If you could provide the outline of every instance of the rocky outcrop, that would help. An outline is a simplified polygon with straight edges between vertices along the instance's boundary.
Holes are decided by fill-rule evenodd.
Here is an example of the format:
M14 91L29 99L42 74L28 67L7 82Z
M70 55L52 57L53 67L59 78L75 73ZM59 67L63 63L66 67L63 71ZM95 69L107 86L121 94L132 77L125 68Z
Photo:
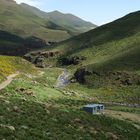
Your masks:
M46 67L48 65L45 64L45 60L52 57L52 58L55 57L60 57L61 53L58 51L39 51L37 52L32 52L28 54L25 55L24 58L29 61L33 63L34 65L35 63L35 66L42 68Z
M85 67L81 68L77 69L77 70L74 74L73 80L74 79L75 79L80 83L84 84L86 81L85 76L88 75L92 75L92 73L88 71L87 71Z
M106 75L106 76L110 81L109 80L110 84L121 85L129 85L127 86L134 85L140 85L140 76L136 74L130 72L124 71L119 71L115 72L108 72Z
M86 60L86 57L82 56L67 56L69 57L65 56L62 56L58 58L58 64L63 66L64 65L78 65L81 61Z
M44 57L37 57L34 62L34 63L37 67L44 68L46 67Z
M74 74L74 78L73 76L72 82L73 80L74 79L80 83L85 84L92 86L96 86L95 85L99 87L100 86L105 86L109 85L120 86L124 85L125 86L140 85L140 75L135 74L131 72L125 71L121 71L109 72L101 73L93 71L90 71L86 69L88 68L79 68Z
M30 56L28 55L36 57L35 56L37 57L39 56L42 57L40 56L47 58L54 57L58 57L62 54L58 51L40 51L36 52L32 52L29 54L27 55ZM26 54L25 57L27 56Z

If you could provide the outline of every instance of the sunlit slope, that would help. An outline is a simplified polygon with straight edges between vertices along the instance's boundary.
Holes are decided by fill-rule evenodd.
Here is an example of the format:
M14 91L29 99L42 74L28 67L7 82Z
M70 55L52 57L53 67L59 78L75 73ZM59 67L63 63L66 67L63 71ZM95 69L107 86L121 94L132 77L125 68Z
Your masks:
M36 8L31 6L24 3L22 3L21 6L27 10L33 13L38 16L46 19L54 23L59 26L64 30L64 29L68 31L69 34L74 35L82 33L90 30L97 27L97 25L91 23L83 20L78 17L74 16L76 15L69 14L65 14L58 11L55 11L47 13L40 10Z
M44 19L27 10L21 6L17 4L11 0L0 0L0 30L2 30L7 31L20 36L25 37L30 36L34 36L38 37L47 41L58 41L63 40L70 37L66 30L61 30L58 25L58 27L57 29L53 26L57 26L52 22L46 19Z
M140 11L137 11L126 16L113 22L97 28L91 31L63 42L54 48L68 55L79 55L86 56L86 60L82 62L82 64L91 68L98 68L98 70L103 70L121 69L126 70L131 69L139 70L140 68L140 15Z
M23 60L23 59L19 57L15 57L5 56L0 55L0 80L11 74L18 72L16 71L23 73L31 73L36 72L36 70L34 66L25 60Z

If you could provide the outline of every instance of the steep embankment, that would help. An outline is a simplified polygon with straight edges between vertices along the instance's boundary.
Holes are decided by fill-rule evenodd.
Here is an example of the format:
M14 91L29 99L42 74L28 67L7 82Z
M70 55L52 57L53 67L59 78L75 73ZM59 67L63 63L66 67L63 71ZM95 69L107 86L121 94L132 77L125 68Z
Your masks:
M44 47L51 45L55 43L69 38L76 34L79 34L91 29L92 27L96 26L91 23L87 22L73 15L65 14L58 12L47 13L40 10L36 8L26 4L17 4L15 1L11 0L0 0L0 50L0 54L11 55L22 55L33 49ZM15 38L13 39L11 41L11 38Z

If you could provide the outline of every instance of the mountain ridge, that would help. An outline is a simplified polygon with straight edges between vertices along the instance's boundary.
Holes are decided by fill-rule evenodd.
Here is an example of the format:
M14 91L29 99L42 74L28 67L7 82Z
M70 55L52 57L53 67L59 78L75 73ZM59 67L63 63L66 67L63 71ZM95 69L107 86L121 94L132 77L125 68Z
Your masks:
M37 8L30 6L26 4L16 4L16 2L11 0L9 1L10 0L4 1L6 0L0 0L0 18L2 19L0 22L0 30L8 31L13 34L18 35L22 37L33 36L33 35L44 40L49 41L61 41L66 39L69 38L74 35L74 34L71 33L72 31L73 30L68 27L64 27L50 20L49 19L47 13L42 11ZM76 30L77 33L76 34L78 34L81 32L77 31ZM81 28L80 30L83 32Z
M77 36L77 34L85 32L93 28L95 28L98 26L90 22L85 21L82 19L74 15L69 13L67 14L61 12L57 10L50 12L45 12L37 8L24 3L21 3L20 5L28 10L29 10L35 14L41 17L49 20L58 25L64 27L62 28L69 30L67 31L73 32L74 36L76 34ZM76 26L82 27L78 29ZM74 32L78 32L76 33L74 35ZM77 31L74 31L75 30Z

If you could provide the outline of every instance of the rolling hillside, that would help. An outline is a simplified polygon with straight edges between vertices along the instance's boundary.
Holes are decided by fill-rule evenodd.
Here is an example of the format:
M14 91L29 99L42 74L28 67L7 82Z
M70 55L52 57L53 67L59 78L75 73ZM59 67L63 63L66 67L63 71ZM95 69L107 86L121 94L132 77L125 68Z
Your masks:
M40 10L34 7L28 5L24 3L23 3L20 5L24 8L25 8L31 12L38 16L46 19L52 22L61 27L61 29L66 30L67 30L69 34L73 36L74 35L76 35L90 30L97 27L98 26L89 22L87 22L71 14L64 14L58 11L55 11L47 13Z
M139 69L140 67L139 57L140 49L140 11L137 11L126 16L111 23L104 25L86 33L65 41L59 45L54 48L60 50L63 52L68 55L82 55L87 57L86 61L82 62L84 66L85 65L99 64L102 65L108 64L112 65L116 65L112 67L112 69L121 68L119 69L126 67L126 70L131 69L133 65L134 70L135 69Z
M28 52L32 50L41 48L46 47L48 47L48 44L43 40L36 37L31 37L23 38L14 34L13 34L9 32L0 30L0 55L9 55L18 56L22 56Z
M83 34L53 45L51 48L35 50L25 55L27 56L33 63L42 67L42 69L34 67L34 65L19 57L0 55L0 139L5 140L20 139L39 140L67 140L65 139L74 140L127 140L131 139L136 140L140 140L140 55L140 11L130 14L109 24L102 26ZM43 18L39 15L32 18L32 14L27 16L31 16L30 21L21 18L21 13L16 14L17 10L16 8L14 14L22 21L17 23L17 18L11 18L12 21L16 21L14 30L10 23L5 24L7 17L2 17L3 23L0 25L9 31L0 30L0 54L5 53L18 52L19 50L23 53L22 48L30 48L46 43L38 38L42 33L35 37L26 37L29 31L29 27L23 34L22 29L20 24L25 28L22 22L30 22L32 28L38 28L41 24L41 29L46 32L46 29L42 23ZM86 104L101 103L106 107L103 114L94 115L86 112L82 109ZM53 23L47 22L47 30L50 30L53 24L53 32L55 27L55 35L58 30L63 31L63 28ZM56 88L56 87L60 77L63 82L68 78L72 82L66 82L63 88ZM3 89L3 83L8 80L7 76L18 73L17 77L13 78L10 84L8 83ZM17 4L11 0L3 0L3 4L8 5L8 11L12 4L15 9ZM10 20L10 14L8 12L8 19ZM44 65L49 67L43 69ZM17 30L20 26L21 30Z
M102 26L88 32L72 38L68 40L62 42L55 46L54 45L53 51L58 51L65 56L62 57L65 57L61 60L62 64L64 59L64 61L68 60L68 57L75 57L74 60L77 56L78 57L78 65L76 64L70 66L70 68L73 72L78 70L76 69L86 69L83 71L87 71L88 75L81 73L84 80L86 81L86 77L90 83L93 83L94 77L96 77L102 81L102 77L106 78L109 77L111 78L106 80L113 81L112 76L110 76L114 71L116 76L116 72L121 71L121 75L117 73L116 79L120 76L125 77L124 79L120 79L120 81L124 81L130 78L131 80L129 81L136 81L133 79L137 79L137 83L140 80L139 76L135 76L138 78L133 78L135 77L132 73L139 74L140 72L140 17L140 11L139 11L132 13L121 18L111 23ZM83 61L79 59L80 57L84 57ZM96 75L102 75L101 77L99 76L99 77ZM81 75L78 76L81 77ZM80 72L82 71L77 71Z
M54 29L50 28L51 23L53 26L54 22L53 24L52 22L42 18L28 11L21 6L17 4L11 0L0 0L0 19L1 17L0 26L0 30L2 30L7 31L22 37L35 36L39 38L43 39L47 41L58 41L63 40L70 37L66 30L64 30Z
M1 18L0 25L0 30L8 31L9 32L13 34L15 34L19 36L24 37L34 36L42 39L48 41L59 41L67 39L72 36L72 32L75 27L80 25L81 23L81 27L82 27L76 34L87 31L82 29L83 28L87 28L89 31L93 25L94 24L88 23L78 18L74 19L79 21L78 25L77 25L72 24L69 29L69 26L66 25L68 24L70 20L74 21L67 15L66 14L65 19L63 19L66 24L65 28L62 23L57 24L56 20L58 19L57 14L53 20L48 16L51 14L48 14L38 9L25 4L18 5L15 1L11 0L0 0L0 20ZM64 18L62 13L59 17ZM72 31L70 28L73 28Z
M59 25L67 29L68 29L69 32L73 35L77 35L81 33L86 32L92 29L97 27L98 26L89 22L85 22L85 21L71 14L64 14L58 11L54 11L49 13L48 14L49 19L58 25Z

